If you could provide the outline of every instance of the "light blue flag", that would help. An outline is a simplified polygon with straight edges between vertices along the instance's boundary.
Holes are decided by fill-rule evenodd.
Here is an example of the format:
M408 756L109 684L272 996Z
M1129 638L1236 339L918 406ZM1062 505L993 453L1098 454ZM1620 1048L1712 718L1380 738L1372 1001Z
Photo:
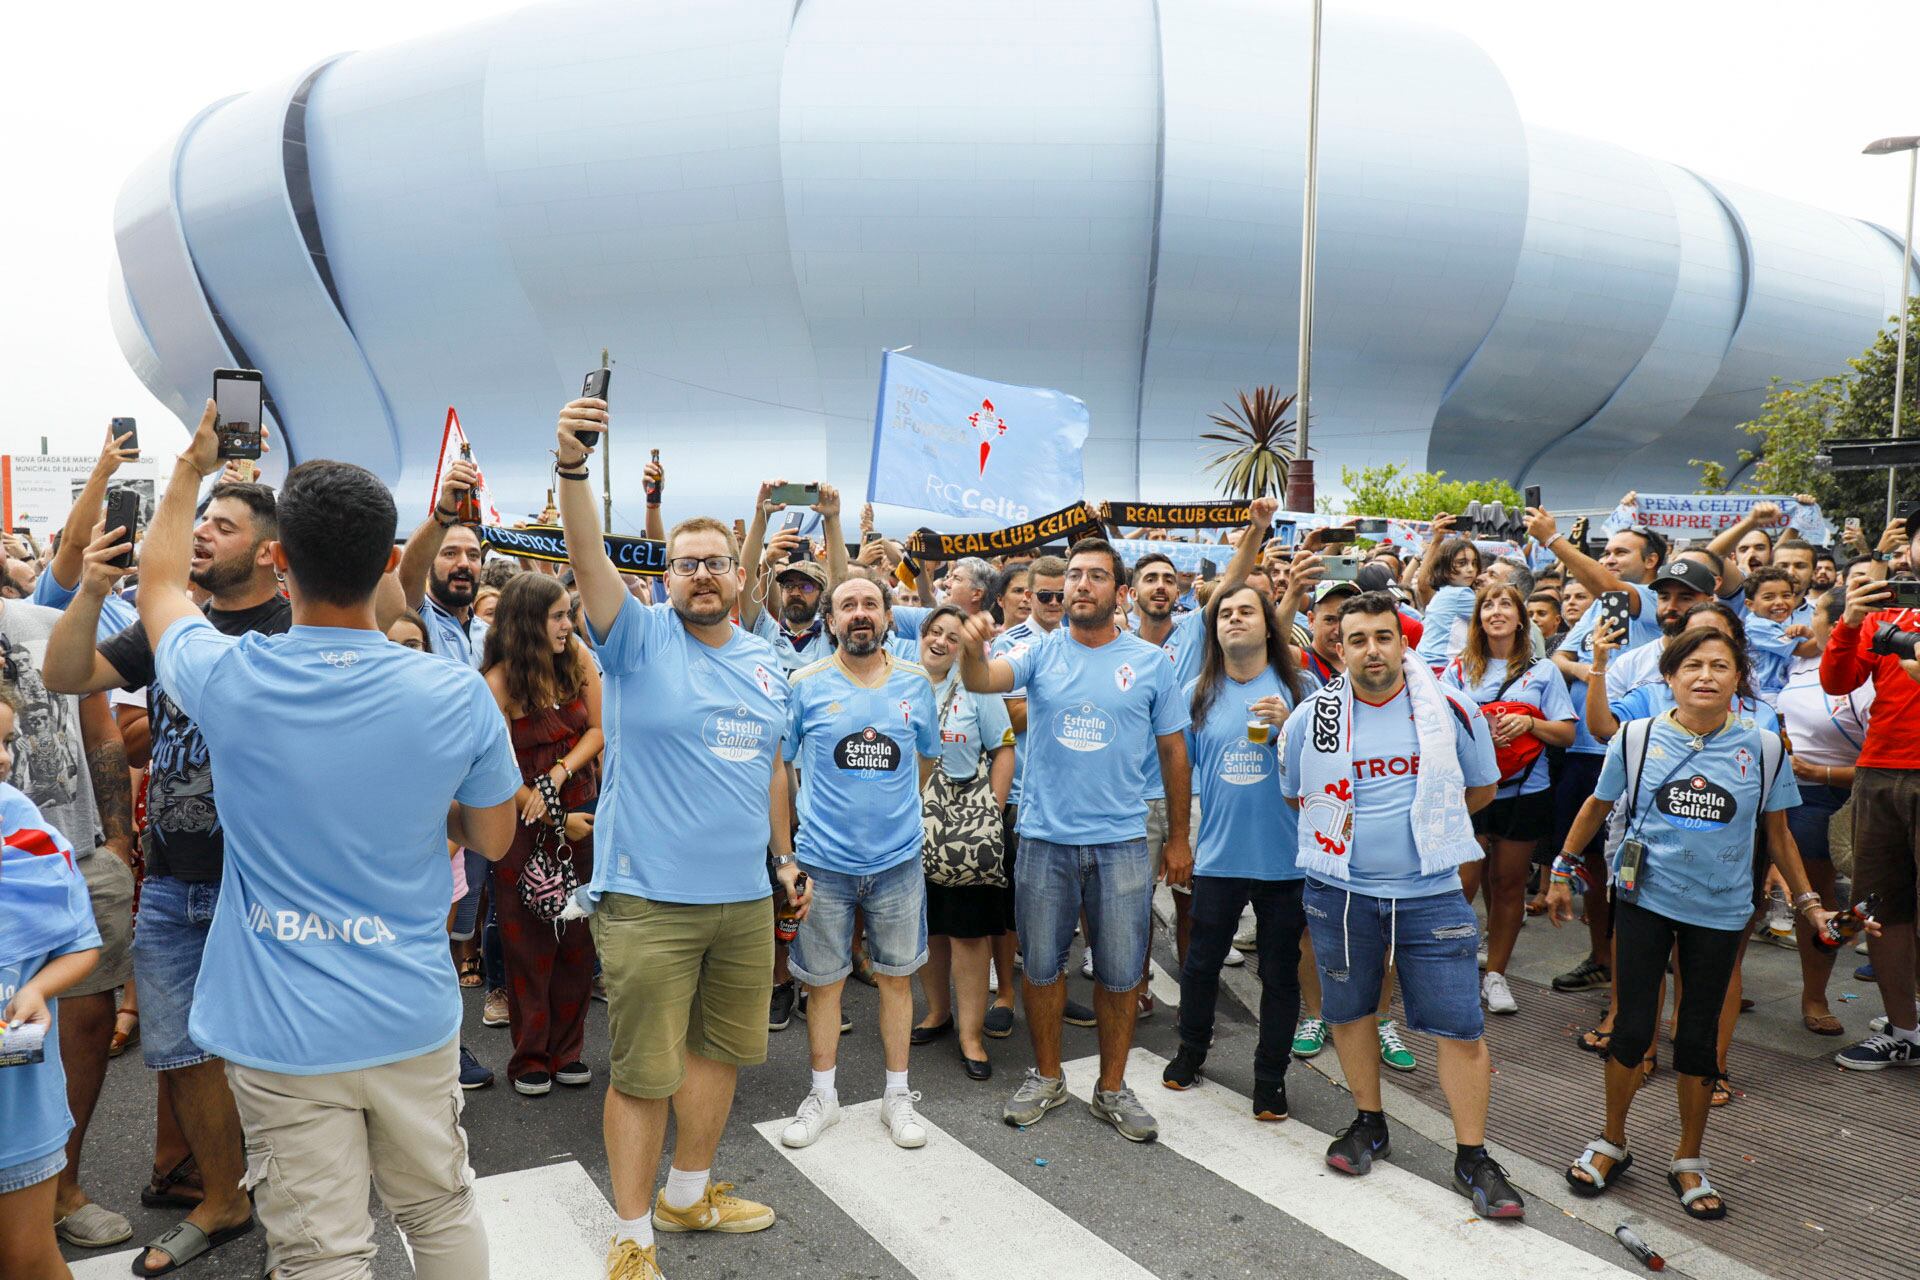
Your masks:
M955 372L892 352L883 353L867 500L1009 526L1065 507L1083 497L1082 450L1091 426L1084 402L1056 390L1009 385Z

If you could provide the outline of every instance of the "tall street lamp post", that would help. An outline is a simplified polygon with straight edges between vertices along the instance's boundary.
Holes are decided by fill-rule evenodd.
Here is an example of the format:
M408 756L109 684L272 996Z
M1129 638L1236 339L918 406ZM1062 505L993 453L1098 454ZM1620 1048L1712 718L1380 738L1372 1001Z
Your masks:
M1904 393L1904 372L1906 360L1909 303L1912 272L1912 253L1916 176L1920 174L1920 136L1900 136L1880 139L1863 149L1866 155L1882 155L1906 152L1909 157L1909 176L1902 262L1902 288L1896 356L1896 378L1892 414L1892 438L1901 438L1901 416ZM1885 520L1890 524L1895 517L1896 470L1889 467Z
M1286 493L1286 509L1298 512L1311 512L1314 508L1315 485L1313 463L1309 456L1310 416L1311 347L1314 292L1317 197L1317 158L1322 0L1311 0L1309 95L1307 118L1298 347L1297 418L1296 453L1290 464Z

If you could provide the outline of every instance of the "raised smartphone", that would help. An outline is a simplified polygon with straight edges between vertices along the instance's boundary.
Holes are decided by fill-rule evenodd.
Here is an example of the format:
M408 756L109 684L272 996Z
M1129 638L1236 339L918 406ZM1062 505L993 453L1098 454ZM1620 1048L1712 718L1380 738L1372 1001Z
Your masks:
M217 413L216 428L219 438L218 457L224 460L239 458L256 460L262 456L261 439L263 389L262 376L258 371L249 369L217 369L214 374L214 397Z

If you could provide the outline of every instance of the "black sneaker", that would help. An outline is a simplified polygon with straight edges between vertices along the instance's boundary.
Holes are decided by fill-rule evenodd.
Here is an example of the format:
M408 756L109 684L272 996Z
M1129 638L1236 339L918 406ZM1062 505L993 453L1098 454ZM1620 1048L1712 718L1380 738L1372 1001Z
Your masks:
M1270 1122L1285 1120L1289 1113L1284 1082L1267 1084L1256 1081L1252 1101L1252 1109L1255 1120Z
M807 1020L808 1016L809 993L803 989L799 993L797 1003L797 1011L802 1020ZM841 1008L840 1034L845 1035L852 1031L854 1025L843 1001Z
M555 1081L562 1085L572 1087L584 1087L592 1082L592 1069L583 1062L577 1060L558 1067L554 1074Z
M1182 1045L1173 1060L1169 1062L1163 1073L1163 1083L1167 1088L1178 1091L1184 1091L1192 1088L1199 1083L1206 1054Z
M1554 990L1562 992L1575 992L1608 987L1611 981L1610 969L1591 955L1570 971L1553 978L1551 984Z
M1480 1218L1511 1220L1524 1218L1524 1202L1520 1194L1510 1183L1503 1167L1489 1155L1482 1154L1469 1169L1463 1169L1456 1163L1454 1174L1455 1189L1472 1201L1476 1213Z
M547 1072L532 1072L511 1081L516 1092L525 1096L542 1096L550 1092L552 1085L552 1078Z
M1377 1125L1357 1119L1341 1130L1327 1150L1326 1163L1330 1167L1353 1176L1360 1176L1368 1173L1375 1158L1384 1158L1390 1154L1389 1134L1385 1126Z
M1065 1001L1063 1016L1065 1023L1080 1027L1093 1027L1097 1025L1097 1019L1094 1010L1070 998Z
M772 990L769 1019L769 1030L775 1032L783 1030L789 1025L796 1001L796 985L792 980L784 983L775 984Z

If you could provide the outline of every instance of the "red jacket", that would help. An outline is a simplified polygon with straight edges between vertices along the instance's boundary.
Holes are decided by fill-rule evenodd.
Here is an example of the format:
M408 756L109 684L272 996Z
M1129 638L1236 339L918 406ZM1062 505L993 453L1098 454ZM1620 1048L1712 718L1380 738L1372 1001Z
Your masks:
M1869 647L1872 635L1881 622L1894 622L1903 630L1920 631L1920 610L1900 609L1871 612L1859 628L1837 621L1821 662L1820 681L1826 693L1839 697L1872 680L1875 695L1863 749L1856 763L1860 767L1888 769L1920 769L1920 682L1909 676L1896 655L1872 653Z

